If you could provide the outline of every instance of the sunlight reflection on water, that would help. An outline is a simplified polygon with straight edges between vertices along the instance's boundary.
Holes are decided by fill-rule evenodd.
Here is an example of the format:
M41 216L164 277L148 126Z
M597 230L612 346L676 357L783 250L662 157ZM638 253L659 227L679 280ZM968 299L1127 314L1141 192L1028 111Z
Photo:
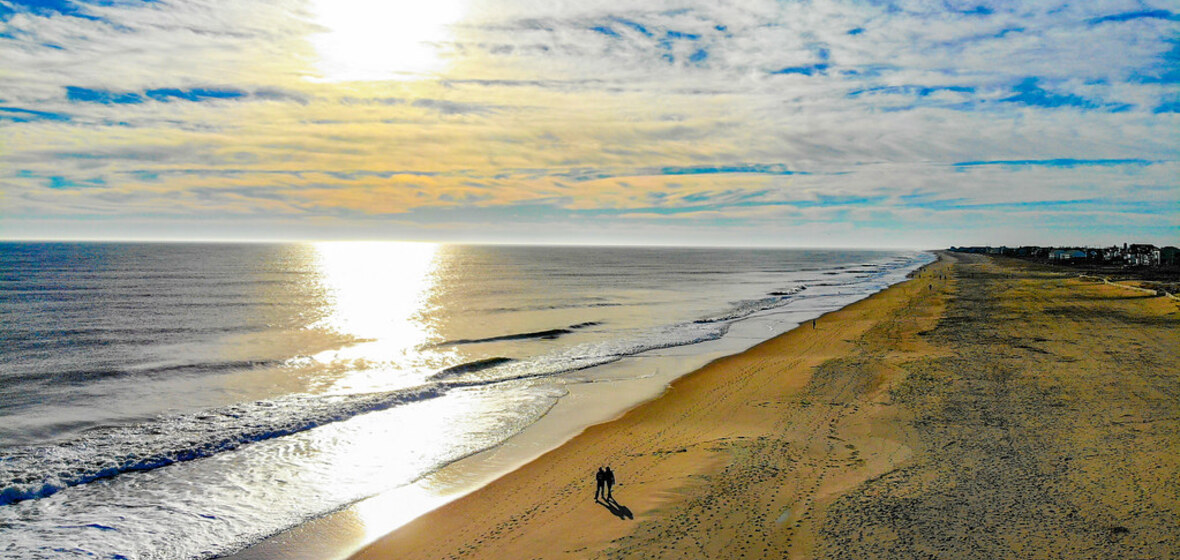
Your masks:
M314 326L359 339L360 343L322 352L312 357L321 364L345 363L353 373L338 380L332 389L338 391L386 389L415 384L422 380L436 360L430 359L432 353L421 349L437 327L430 322L426 307L438 280L439 246L435 244L391 242L330 242L315 244L315 264L330 312Z
M328 313L312 327L359 339L358 343L314 355L316 362L346 367L348 373L335 381L329 392L348 392L385 390L421 384L451 352L431 348L428 343L438 337L430 307L447 255L437 244L394 242L331 242L314 244L314 263ZM424 406L406 406L354 420L357 429L317 431L313 446L341 481L378 476L398 485L415 479L442 457L454 458L475 449L464 449L465 432L496 408L485 391L463 391L432 400ZM398 490L393 504L377 500L357 510L361 527L384 527L398 515L412 516L439 503L440 495L412 484Z

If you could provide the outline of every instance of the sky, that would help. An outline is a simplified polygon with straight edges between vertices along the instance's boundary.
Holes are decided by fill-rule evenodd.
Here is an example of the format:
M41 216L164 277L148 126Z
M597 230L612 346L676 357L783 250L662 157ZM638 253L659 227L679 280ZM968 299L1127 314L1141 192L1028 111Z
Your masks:
M0 239L298 240L375 239L460 242L885 247L935 248L956 245L1180 243L1180 3L1173 1L814 0L802 1L544 0L0 0Z

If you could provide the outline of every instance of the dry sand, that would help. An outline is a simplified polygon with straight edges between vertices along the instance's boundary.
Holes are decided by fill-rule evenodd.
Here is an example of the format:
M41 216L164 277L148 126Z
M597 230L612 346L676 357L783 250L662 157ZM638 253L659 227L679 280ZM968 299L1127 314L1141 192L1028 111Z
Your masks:
M1180 558L1180 317L1175 300L1134 293L1012 261L948 253L915 278L788 333L738 355L721 359L674 383L663 396L586 432L508 475L397 530L356 555L358 559L459 558ZM617 472L616 505L594 502L594 470L607 463Z

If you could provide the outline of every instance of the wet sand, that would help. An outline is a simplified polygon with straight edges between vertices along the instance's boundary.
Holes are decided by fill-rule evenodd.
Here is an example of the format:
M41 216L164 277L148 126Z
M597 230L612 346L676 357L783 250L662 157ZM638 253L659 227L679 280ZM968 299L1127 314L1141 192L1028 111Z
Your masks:
M737 355L723 358L675 382L663 396L599 425L481 489L417 519L358 553L354 558L1013 558L1017 557L1180 558L1180 402L1180 317L1175 300L1136 294L1016 262L969 255L945 255L916 278L875 295ZM594 469L609 464L618 474L614 503L594 502Z

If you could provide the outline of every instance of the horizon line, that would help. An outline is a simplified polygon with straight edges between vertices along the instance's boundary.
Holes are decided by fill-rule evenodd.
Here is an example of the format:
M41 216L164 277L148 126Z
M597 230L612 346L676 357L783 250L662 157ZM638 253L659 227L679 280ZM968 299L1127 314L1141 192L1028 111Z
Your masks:
M600 247L645 248L753 249L890 250L932 251L949 249L950 247L925 248L912 246L862 246L841 244L825 245L778 245L762 244L758 245L722 244L709 245L689 243L685 244L650 242L549 242L485 241L449 241L365 238L339 239L297 239L239 238L235 239L215 238L191 239L157 238L0 238L0 243L71 243L180 244L309 244L332 243L396 243L419 244L494 246L549 247Z

